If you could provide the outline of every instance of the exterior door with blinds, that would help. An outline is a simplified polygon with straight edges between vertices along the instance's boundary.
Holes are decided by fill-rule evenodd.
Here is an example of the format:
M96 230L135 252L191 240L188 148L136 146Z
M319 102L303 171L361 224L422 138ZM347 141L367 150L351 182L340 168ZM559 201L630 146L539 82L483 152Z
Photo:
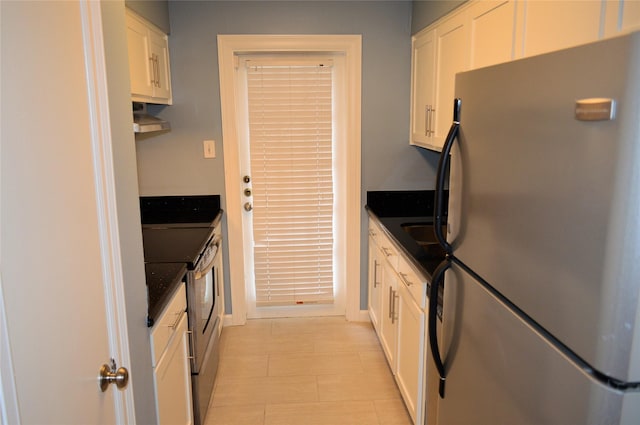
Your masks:
M334 110L334 76L333 61L328 58L290 57L250 58L241 61L246 93L246 113L247 121L243 159L243 167L250 179L245 185L245 255L249 262L245 270L248 277L249 317L275 317L285 315L344 314L344 306L336 306L336 295L334 265L334 215L336 211L334 199L334 155L335 129L333 124Z

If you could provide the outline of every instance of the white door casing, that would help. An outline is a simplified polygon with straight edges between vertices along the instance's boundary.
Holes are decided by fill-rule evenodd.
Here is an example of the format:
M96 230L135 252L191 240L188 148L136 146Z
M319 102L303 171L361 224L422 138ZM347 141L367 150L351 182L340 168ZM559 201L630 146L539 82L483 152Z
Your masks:
M346 204L344 208L344 225L336 232L343 235L342 241L336 241L337 255L345 256L344 269L334 270L346 284L346 320L361 320L360 307L360 236L361 136L360 120L361 104L361 35L218 35L218 51L224 148L225 184L229 247L229 272L231 285L232 311L231 324L240 325L245 323L247 316L245 277L245 264L243 244L245 236L242 219L244 201L241 195L243 189L240 173L241 160L239 151L238 108L236 92L236 77L237 55L251 53L311 52L322 53L340 53L345 55L346 68L345 89L347 100L344 136L345 144L345 164L338 164L346 173Z
M2 76L1 249L2 297L0 301L0 324L6 332L0 339L2 394L7 396L2 406L2 423L135 423L132 387L119 392L113 385L103 393L98 386L98 370L113 357L120 367L130 365L117 221L100 2L83 0L71 2L2 2Z

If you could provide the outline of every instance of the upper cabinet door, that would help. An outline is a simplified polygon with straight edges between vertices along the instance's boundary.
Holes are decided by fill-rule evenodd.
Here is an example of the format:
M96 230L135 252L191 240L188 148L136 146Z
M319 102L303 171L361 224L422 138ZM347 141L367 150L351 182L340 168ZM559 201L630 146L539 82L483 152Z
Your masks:
M411 121L411 144L425 147L429 147L431 140L431 125L435 100L436 53L435 38L435 31L431 30L426 32L421 32L412 38L412 80Z
M466 13L460 13L451 17L436 28L437 67L436 72L436 98L434 115L433 142L437 150L441 150L453 120L453 113L455 78L456 73L468 70L470 52L469 27L466 17Z
M168 41L168 37L164 34L151 30L150 33L150 47L153 61L155 62L155 80L154 97L171 100L170 68L169 63Z
M516 57L526 57L587 43L598 40L601 33L601 19L603 7L603 1L586 0L562 0L556 1L534 0L526 0L523 9L519 14L517 26L523 31L516 37L518 45L522 47L520 52L516 52Z
M128 9L126 16L128 51L132 100L142 102L165 104L172 104L171 92L168 41L168 37L151 24L136 15Z
M605 37L610 37L640 29L640 1L636 0L606 0L605 23Z
M473 3L467 10L471 43L470 55L470 68L474 69L510 61L514 58L515 50L514 34L515 32L516 4L515 0L506 1L485 1Z
M153 71L152 73L153 62L151 58L149 34L146 26L141 22L127 14L127 36L131 91L133 95L139 95L152 97L154 92Z

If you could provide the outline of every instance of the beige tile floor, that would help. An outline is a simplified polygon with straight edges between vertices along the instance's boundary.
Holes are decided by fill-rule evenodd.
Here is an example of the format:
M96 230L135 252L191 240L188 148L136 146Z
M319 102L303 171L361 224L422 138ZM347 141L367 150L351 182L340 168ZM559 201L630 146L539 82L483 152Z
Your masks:
M409 425L411 422L372 326L367 323L348 322L342 317L249 320L245 326L224 328L221 341L221 357L217 380L205 425Z

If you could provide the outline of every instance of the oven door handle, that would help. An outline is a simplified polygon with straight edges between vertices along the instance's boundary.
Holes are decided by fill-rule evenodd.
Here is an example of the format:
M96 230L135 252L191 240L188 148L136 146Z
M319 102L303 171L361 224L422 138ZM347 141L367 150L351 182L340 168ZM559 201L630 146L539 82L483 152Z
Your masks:
M198 280L207 275L214 267L218 256L220 252L221 246L220 239L216 238L213 244L216 248L216 251L207 265L203 269L195 270L195 279Z
M211 261L204 269L195 271L195 280L199 280L204 276L205 276L214 268L215 264L215 258L214 256L214 260Z

